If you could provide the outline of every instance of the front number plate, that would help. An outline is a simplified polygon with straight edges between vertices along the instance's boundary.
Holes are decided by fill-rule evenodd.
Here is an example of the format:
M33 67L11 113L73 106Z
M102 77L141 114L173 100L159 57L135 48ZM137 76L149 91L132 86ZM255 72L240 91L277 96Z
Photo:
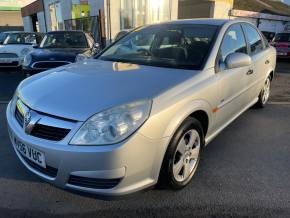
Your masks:
M14 143L15 141L15 147L19 153L20 153L27 158L36 164L44 168L46 168L45 157L44 153L23 143L19 141L15 138Z

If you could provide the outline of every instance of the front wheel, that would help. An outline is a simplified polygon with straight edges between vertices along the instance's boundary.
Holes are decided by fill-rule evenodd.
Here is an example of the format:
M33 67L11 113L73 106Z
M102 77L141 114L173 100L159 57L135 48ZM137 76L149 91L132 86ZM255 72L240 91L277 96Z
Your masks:
M197 169L200 159L201 150L204 144L204 139L203 130L201 125L199 121L193 118L187 118L183 123L176 132L173 137L169 145L163 161L162 168L160 174L159 181L159 185L168 187L174 189L180 189L186 186L191 180Z
M257 103L256 104L257 107L260 108L264 108L268 101L270 96L271 88L271 79L272 78L268 77L265 82L263 87L259 95L259 98Z

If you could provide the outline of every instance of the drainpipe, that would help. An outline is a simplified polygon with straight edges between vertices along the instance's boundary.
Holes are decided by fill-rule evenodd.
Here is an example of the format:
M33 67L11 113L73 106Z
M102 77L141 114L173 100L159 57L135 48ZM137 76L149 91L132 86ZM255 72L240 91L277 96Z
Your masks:
M107 21L108 31L110 43L112 42L112 38L111 27L111 7L110 0L107 0Z

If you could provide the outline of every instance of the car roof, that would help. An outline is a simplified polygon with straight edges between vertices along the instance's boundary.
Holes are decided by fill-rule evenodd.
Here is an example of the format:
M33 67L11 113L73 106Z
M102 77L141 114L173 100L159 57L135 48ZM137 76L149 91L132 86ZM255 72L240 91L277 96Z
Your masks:
M223 25L228 22L230 22L233 20L225 19L211 19L213 18L207 19L208 18L204 19L185 19L170 21L164 22L160 24L192 24L209 25L214 25L219 26Z
M53 31L47 32L47 34L52 33L86 33L84 31L76 30L67 30L69 31L65 30L60 30L62 31Z
M16 33L21 33L34 34L42 34L38 32L32 32L18 31L3 31L5 32L0 32L3 33L11 34Z

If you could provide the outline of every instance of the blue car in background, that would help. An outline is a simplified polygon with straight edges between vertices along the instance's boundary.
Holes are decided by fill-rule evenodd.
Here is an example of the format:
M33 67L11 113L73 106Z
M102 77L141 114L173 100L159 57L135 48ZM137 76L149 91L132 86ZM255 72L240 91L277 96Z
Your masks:
M58 67L79 61L81 61L96 54L99 50L99 44L94 42L95 41L91 35L82 31L53 31L46 34L41 42L40 46L35 46L34 51L30 53L24 58L23 65L23 72L26 77L46 70Z

